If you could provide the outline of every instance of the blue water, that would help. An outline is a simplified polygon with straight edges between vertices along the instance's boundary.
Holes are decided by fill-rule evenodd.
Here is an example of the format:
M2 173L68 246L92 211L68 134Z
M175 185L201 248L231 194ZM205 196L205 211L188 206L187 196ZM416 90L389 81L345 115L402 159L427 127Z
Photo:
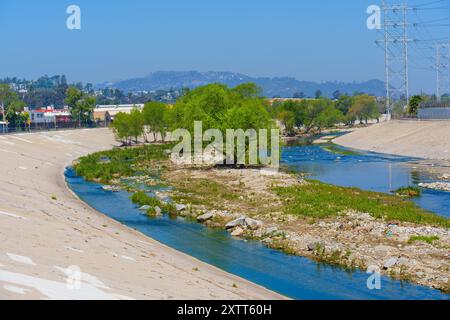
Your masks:
M314 299L328 300L333 299L444 299L449 300L450 296L443 294L436 290L392 280L386 277L382 277L382 289L372 291L367 288L366 283L368 275L363 272L347 272L339 268L317 263L305 258L286 255L278 251L267 248L258 242L247 242L235 239L225 232L206 228L200 224L179 219L172 220L167 217L157 218L150 218L141 214L129 199L130 194L124 191L115 193L107 192L101 189L99 184L87 182L82 178L74 176L73 170L68 169L65 174L69 186L80 198L99 211L122 223L139 231L169 246L217 267L292 298L309 300Z
M436 178L422 170L416 169L410 165L405 165L409 162L415 161L419 159L365 152L349 155L338 154L330 152L321 146L314 145L312 146L295 146L284 148L282 158L282 163L299 172L311 174L310 178L336 185L348 187L357 187L366 190L388 193L401 187L416 186L422 182L435 182ZM450 217L450 192L445 192L423 189L421 197L413 199L419 206L443 216Z

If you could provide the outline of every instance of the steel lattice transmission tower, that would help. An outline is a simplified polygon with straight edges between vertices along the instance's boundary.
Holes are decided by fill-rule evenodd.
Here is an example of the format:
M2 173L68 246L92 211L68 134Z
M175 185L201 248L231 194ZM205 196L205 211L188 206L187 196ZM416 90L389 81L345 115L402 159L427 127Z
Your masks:
M450 43L444 44L436 44L436 75L437 79L436 84L436 96L439 102L442 95L446 94L450 94Z
M408 36L408 13L410 9L406 3L400 4L387 4L387 1L382 1L383 24L382 28L384 32L384 38L376 42L384 44L385 56L385 74L386 96L386 111L390 119L394 101L399 100L404 101L407 105L409 102L409 86L408 51L408 44L412 41Z

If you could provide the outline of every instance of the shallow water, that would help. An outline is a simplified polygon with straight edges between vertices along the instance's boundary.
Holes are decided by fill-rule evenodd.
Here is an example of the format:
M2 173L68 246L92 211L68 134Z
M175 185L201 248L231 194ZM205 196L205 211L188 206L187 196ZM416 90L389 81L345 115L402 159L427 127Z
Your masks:
M418 159L388 155L366 152L356 152L352 154L345 154L350 149L336 148L343 150L343 154L327 151L326 146L311 145L307 146L293 146L283 148L282 163L299 172L311 174L310 178L336 185L348 187L357 187L366 190L388 193L401 187L416 186L422 182L436 182L426 171L417 169L407 163ZM419 206L443 216L450 217L450 192L446 192L423 189L422 195L418 198L413 199Z
M167 217L157 218L150 218L142 214L131 202L128 193L123 191L115 193L103 191L99 184L87 182L82 178L75 176L72 170L68 169L65 174L69 187L83 200L99 211L122 223L139 231L169 246L217 267L292 298L297 299L449 299L450 296L443 294L436 290L392 280L386 277L382 277L382 289L372 291L367 288L367 274L359 271L353 272L347 272L339 268L317 263L302 257L289 256L278 251L267 248L258 242L246 242L232 238L227 232L209 229L200 224L186 221L182 219L171 220Z

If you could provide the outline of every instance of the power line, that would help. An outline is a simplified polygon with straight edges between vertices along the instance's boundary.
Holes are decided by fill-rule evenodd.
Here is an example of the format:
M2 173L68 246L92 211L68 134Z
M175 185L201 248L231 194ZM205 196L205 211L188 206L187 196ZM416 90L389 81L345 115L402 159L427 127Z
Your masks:
M436 96L439 102L442 95L450 92L450 43L442 43L436 45L435 50L436 48Z
M406 99L406 106L409 102L409 80L408 57L408 44L413 40L408 37L408 11L411 8L404 4L395 4L387 5L386 1L382 1L384 39L377 41L384 43L385 55L385 74L386 96L386 111L390 119L394 100L402 99Z

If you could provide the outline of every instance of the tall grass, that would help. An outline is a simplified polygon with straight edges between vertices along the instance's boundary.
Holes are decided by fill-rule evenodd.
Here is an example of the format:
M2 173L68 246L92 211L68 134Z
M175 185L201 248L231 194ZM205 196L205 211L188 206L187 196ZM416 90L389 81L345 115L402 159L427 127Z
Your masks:
M283 187L278 187L274 188L275 192L280 196L284 203L284 212L287 214L318 218L324 218L339 215L349 210L352 210L363 213L367 213L376 218L383 218L388 221L410 222L414 223L441 226L448 228L450 227L449 219L437 215L420 208L414 203L399 196L361 190L356 188L349 188L330 185L316 181L309 181L309 183L301 186Z
M107 151L98 152L79 159L79 161L74 167L77 175L81 176L90 181L97 181L103 183L107 183L116 178L136 175L139 173L139 169L136 164L147 161L156 160L164 160L168 158L168 156L165 151L166 149L171 148L167 145L150 145L152 146L147 146L128 148L119 148Z

